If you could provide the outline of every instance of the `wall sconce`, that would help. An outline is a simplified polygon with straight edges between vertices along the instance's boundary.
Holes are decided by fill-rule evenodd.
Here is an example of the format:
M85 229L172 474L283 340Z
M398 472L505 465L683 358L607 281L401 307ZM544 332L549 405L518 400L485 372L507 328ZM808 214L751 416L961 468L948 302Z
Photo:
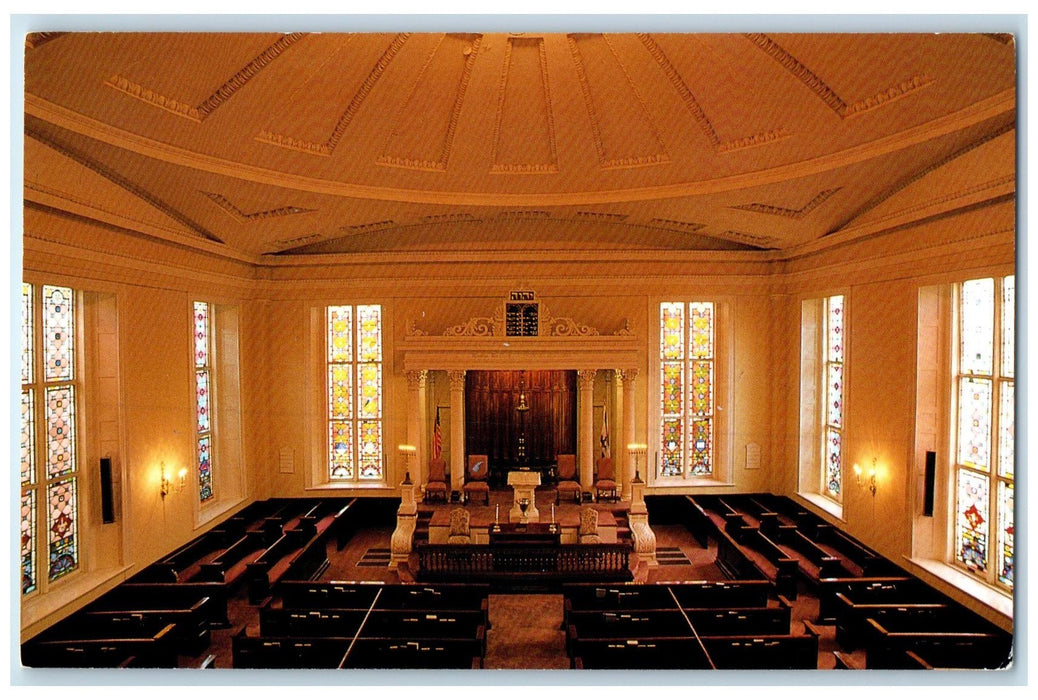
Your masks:
M863 471L859 464L855 463L853 469L858 487L866 489L875 497L877 488L877 459L873 457L873 462L867 473L863 473Z
M167 472L166 467L164 462L160 462L161 479L160 490L160 494L163 499L172 492L173 486ZM180 492L185 488L186 484L187 468L181 468L177 474L176 492Z

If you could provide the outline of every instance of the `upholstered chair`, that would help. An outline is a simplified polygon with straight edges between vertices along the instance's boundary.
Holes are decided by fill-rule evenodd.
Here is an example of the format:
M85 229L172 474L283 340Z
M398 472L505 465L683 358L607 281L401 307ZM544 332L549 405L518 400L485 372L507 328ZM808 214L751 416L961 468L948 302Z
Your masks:
M561 454L556 457L556 462L558 481L556 488L556 504L559 504L563 494L574 497L576 502L581 504L582 496L582 489L580 484L576 479L577 475L576 458L574 454Z
M608 494L614 502L618 500L618 491L615 479L615 465L612 457L601 457L597 463L597 475L594 484L597 499L601 500Z
M444 459L440 458L430 460L428 478L425 488L424 501L428 503L435 498L439 498L446 502L447 500L448 489L446 481L446 464Z
M487 455L468 455L466 482L463 487L463 491L466 504L473 495L482 495L485 502L489 506L489 487L488 483L489 461Z
M447 544L471 544L470 521L470 515L468 511L461 507L452 509L449 515L449 531L447 539Z
M584 506L580 511L580 516L578 532L578 544L597 544L603 542L598 532L598 524L599 516L598 511L591 506Z

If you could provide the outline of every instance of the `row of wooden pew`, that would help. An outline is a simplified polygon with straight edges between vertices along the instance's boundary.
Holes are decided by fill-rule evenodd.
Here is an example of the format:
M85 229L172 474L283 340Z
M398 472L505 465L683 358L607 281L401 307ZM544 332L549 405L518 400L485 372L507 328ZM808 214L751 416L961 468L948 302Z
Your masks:
M807 585L819 598L817 626L835 625L835 640L844 652L835 651L837 668L858 668L847 652L864 651L866 669L945 668L1006 668L1013 659L1013 633L1004 631L940 592L788 498L765 494L740 494L728 496L687 496L685 506L687 527L701 543L713 538L718 544L717 566L729 576L758 572L773 582L778 593L793 599L798 585Z
M271 499L252 503L217 526L156 561L107 593L22 644L22 664L29 667L129 667L177 668L180 656L200 658L210 646L212 629L229 628L228 599L247 586L249 600L257 604L269 597L272 586L283 580L316 581L328 566L327 549L329 538L336 538L339 549L352 534L355 500L333 499ZM214 664L211 655L201 662L204 667Z
M791 602L774 592L774 585L767 580L720 581L677 582L664 584L629 584L610 587L571 584L563 587L567 651L573 668L592 669L816 669L818 658L818 632L808 623L803 634L791 633Z
M276 586L276 596L260 609L259 630L244 626L231 637L234 668L317 669L463 669L482 668L486 650L486 633L489 626L488 607L489 584L389 584L378 582L282 582Z

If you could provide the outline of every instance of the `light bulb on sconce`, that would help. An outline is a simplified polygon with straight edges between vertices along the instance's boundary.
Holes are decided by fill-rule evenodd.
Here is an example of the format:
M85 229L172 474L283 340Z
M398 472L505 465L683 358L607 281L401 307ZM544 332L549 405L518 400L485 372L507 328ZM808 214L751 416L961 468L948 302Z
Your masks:
M173 492L174 486L167 472L164 461L160 463L160 494L163 499L168 495ZM187 468L181 468L177 473L176 492L180 492L185 488L186 484Z
M865 473L859 464L855 463L853 469L858 487L866 489L875 497L877 488L877 458L873 458L872 466Z

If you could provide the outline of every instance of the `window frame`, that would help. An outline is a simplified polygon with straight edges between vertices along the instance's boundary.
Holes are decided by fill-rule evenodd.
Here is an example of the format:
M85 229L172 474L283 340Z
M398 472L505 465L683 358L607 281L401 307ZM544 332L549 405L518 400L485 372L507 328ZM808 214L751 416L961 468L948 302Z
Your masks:
M29 485L20 482L20 497L30 492L34 494L33 552L35 577L34 590L19 593L22 601L29 601L43 597L65 584L82 577L87 568L87 548L84 512L89 500L82 466L85 447L82 431L85 421L83 402L85 387L85 367L84 308L82 292L68 285L42 282L38 283L23 280L23 295L26 288L32 289L30 302L32 346L30 351L32 366L28 382L22 383L22 392L31 391L33 405L31 410L33 466ZM46 353L44 345L45 288L68 290L72 307L71 347L70 351L71 375L68 379L47 379L44 369ZM54 484L70 480L74 482L74 517L75 565L69 572L50 578L50 515L48 511L49 491ZM49 389L69 387L72 395L71 428L71 449L74 466L70 471L51 477L47 472L47 449L48 416L45 398ZM23 318L22 342L26 337ZM19 548L19 567L21 571L21 552Z
M651 414L654 425L660 426L651 435L652 464L647 465L647 482L650 487L673 488L729 484L732 459L729 411L723 408L731 405L730 356L732 331L729 299L709 295L679 294L650 300L650 318L654 319L655 330L650 336L655 343L650 350L650 371L653 377L649 383ZM692 414L689 398L691 391L691 366L693 359L688 352L690 340L690 308L692 304L712 304L712 353L708 359L711 363L711 474L693 474L691 468ZM684 418L682 470L680 474L662 475L663 436L662 431L664 413L663 398L663 366L662 319L663 307L667 304L682 304L684 320L682 334L682 413Z
M315 394L317 407L316 436L310 480L310 487L339 488L358 488L385 487L389 485L389 467L387 459L386 440L388 422L386 408L386 305L378 302L330 302L314 308L314 319L318 328L316 349L318 376ZM352 475L336 478L332 475L331 423L336 420L350 423ZM350 361L334 363L330 357L330 313L332 308L350 308ZM331 369L333 364L349 366L350 388L350 418L338 419L332 417L332 401L330 393ZM360 338L360 315L357 311L362 308L378 308L378 360L362 361L359 354ZM380 448L377 459L379 474L373 477L362 477L360 424L365 421L377 422ZM376 365L378 395L376 417L361 416L359 410L361 403L361 365Z
M999 469L1001 425L999 410L1002 395L1007 386L1011 386L1015 397L1015 366L1008 376L1003 370L1003 349L1004 286L1007 279L1014 279L1014 330L1016 309L1015 298L1015 274L975 277L952 284L952 295L948 425L949 436L948 465L949 512L946 524L947 546L945 558L949 565L969 577L1008 595L1013 595L1015 588L1015 565L1012 585L1000 581L999 566L1003 551L1003 533L1000 525L999 488L1005 484L1011 484L1015 492L1015 445L1013 475L1006 478ZM992 279L992 316L991 323L992 355L990 372L975 372L962 366L963 342L963 286L971 282ZM964 380L975 379L990 382L987 471L972 464L960 463L960 410L961 404L960 395ZM980 570L963 563L959 555L960 543L960 477L965 473L975 475L986 481L987 495L986 521L988 525L986 536L986 565ZM1016 552L1014 537L1013 550L1014 565ZM1015 361L1015 336L1012 340ZM1015 432L1015 403L1013 418Z

